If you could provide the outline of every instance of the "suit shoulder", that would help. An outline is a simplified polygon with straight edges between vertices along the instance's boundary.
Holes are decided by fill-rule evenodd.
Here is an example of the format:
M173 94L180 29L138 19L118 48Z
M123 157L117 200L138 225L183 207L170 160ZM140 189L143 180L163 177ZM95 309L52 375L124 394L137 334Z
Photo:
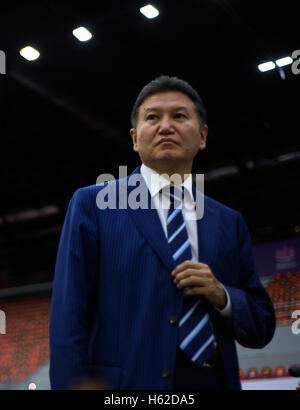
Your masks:
M117 185L119 184L121 180L112 180L110 181L101 183L82 187L78 188L74 193L71 200L76 202L80 204L86 204L88 203L92 205L92 203L96 204L98 195L104 188L105 190L105 194L114 195L116 194L118 189Z
M234 209L229 207L214 199L205 195L204 197L205 199L205 203L208 208L212 210L214 210L225 216L230 217L234 217L236 218L241 215L240 212Z
M98 192L103 187L95 184L93 185L92 185L81 187L75 190L74 195L83 196L81 197L88 196L92 195Z
M103 182L105 183L91 185L78 188L74 193L73 196L77 196L81 198L98 196L96 195L103 189L109 187L113 187L114 184L118 183L119 180L111 180L113 181Z

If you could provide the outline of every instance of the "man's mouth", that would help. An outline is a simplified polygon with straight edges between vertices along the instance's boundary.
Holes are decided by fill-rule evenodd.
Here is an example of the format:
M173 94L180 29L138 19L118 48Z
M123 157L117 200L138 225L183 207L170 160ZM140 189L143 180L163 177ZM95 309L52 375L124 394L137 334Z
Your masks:
M178 143L174 140L170 138L163 138L165 139L161 139L158 143L158 145L164 143L172 143L176 144Z

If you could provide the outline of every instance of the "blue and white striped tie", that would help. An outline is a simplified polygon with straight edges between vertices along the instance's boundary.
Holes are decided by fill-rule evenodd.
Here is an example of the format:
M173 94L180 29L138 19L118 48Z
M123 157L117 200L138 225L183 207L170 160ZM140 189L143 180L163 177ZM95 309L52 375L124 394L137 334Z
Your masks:
M193 362L200 366L206 361L213 352L215 348L215 339L203 297L195 298L188 296L183 299L183 312L182 317L179 322L179 339L180 343L179 347L186 352ZM168 240L176 266L184 261L192 259L191 248L182 212L182 189L171 185L170 190L170 208L168 214L167 224Z

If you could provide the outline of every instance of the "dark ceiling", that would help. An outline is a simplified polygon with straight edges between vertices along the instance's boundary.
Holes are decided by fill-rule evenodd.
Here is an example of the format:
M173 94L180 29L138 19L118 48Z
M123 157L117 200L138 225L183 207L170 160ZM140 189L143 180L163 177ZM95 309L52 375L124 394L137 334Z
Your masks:
M52 280L55 257L61 227L69 199L77 188L95 183L98 175L105 172L118 175L120 165L127 165L129 174L139 163L139 159L132 149L129 116L136 97L142 86L160 74L176 75L186 80L199 91L208 110L209 135L207 149L196 157L194 171L206 174L205 193L242 213L247 221L254 243L298 235L300 223L299 182L300 149L299 130L299 75L292 74L291 65L282 68L286 79L282 79L278 69L262 73L256 68L259 63L291 55L294 50L300 49L299 17L300 1L236 0L165 0L150 2L161 11L156 19L148 20L138 10L149 2L120 0L108 1L11 1L1 4L0 27L0 49L6 53L6 75L0 75L1 107L1 163L0 242L0 287ZM72 34L72 29L83 25L94 34L90 41L81 44ZM40 51L40 59L30 62L20 56L19 50L29 44Z

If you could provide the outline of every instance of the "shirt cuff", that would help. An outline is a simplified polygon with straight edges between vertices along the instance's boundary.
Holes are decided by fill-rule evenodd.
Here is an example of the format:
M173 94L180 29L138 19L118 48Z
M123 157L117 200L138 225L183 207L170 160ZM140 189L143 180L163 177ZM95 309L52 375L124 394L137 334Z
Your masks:
M226 306L222 309L220 309L215 306L215 308L220 314L222 317L230 319L232 316L232 309L230 297L225 287L223 285L224 290L226 294L227 300Z

